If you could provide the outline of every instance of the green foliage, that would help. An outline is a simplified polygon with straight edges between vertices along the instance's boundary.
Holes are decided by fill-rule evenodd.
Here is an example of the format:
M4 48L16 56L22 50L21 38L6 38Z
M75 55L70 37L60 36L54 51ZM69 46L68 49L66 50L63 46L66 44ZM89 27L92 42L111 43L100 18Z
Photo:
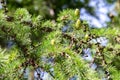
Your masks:
M4 13L2 9L0 12L0 39L2 39L2 42L0 42L1 47L0 50L0 78L3 80L21 80L25 77L22 76L27 68L36 70L37 68L41 68L47 72L48 72L51 77L55 80L68 80L74 76L76 75L78 80L100 80L104 77L108 77L110 76L108 74L104 73L105 71L109 72L111 76L109 77L111 78L115 80L119 80L119 66L120 68L119 63L115 61L120 61L119 55L120 52L119 47L120 49L119 40L119 30L120 28L116 27L111 27L100 29L93 29L88 26L84 21L79 20L80 24L77 23L77 27L79 25L80 28L75 28L76 24L76 20L78 22L79 17L75 14L75 10L70 9L64 10L60 12L56 21L46 20L40 15L36 17L29 14L29 13L26 9L20 8L14 12ZM92 61L88 61L83 59L82 55L84 55L84 49L86 49L90 47L93 58ZM100 42L96 42L96 43L91 40L96 40L101 37L106 37L109 43L105 46L101 46ZM94 70L89 67L94 63L98 64L98 68L99 68L103 70L103 73L98 70L100 69ZM8 48L6 44L10 41L11 41L15 44L9 48ZM49 63L48 59L53 59L53 62ZM62 30L67 26L68 26L68 30ZM52 73L50 70L52 67L54 70ZM44 60L45 57L48 60ZM12 15L10 14L9 13L12 13Z
M26 9L17 9L14 15L15 16L15 20L21 20L21 22L26 22L24 21L29 22L31 21L31 17L29 13Z

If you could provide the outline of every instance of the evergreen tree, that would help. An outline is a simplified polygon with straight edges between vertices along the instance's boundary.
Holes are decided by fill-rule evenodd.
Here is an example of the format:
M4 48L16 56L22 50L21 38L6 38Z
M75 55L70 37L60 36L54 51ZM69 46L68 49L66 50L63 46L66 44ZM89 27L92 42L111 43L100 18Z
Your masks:
M2 2L3 10L0 10L0 65L0 79L3 80L25 80L24 74L25 74L28 68L29 72L29 76L28 79L33 80L34 78L34 72L38 73L37 74L38 80L42 80L41 75L38 70L39 68L44 71L48 73L49 77L49 79L47 80L70 80L75 77L76 77L77 80L99 80L103 79L110 80L118 80L120 79L119 75L120 75L119 67L120 68L119 64L120 58L120 36L119 29L120 31L118 17L120 17L120 15L117 15L119 16L113 18L112 24L109 25L109 27L98 29L94 28L90 28L86 21L82 21L80 20L79 11L78 9L75 10L71 9L67 9L60 12L56 21L48 20L44 19L44 17L40 15L36 16L31 15L25 8L18 8L15 12L11 11L8 12L5 2L2 0ZM101 38L107 41L106 45L101 44ZM97 68L93 69L91 68L93 64L97 64ZM92 58L91 60L87 59L91 54ZM87 52L88 48L90 51L90 53Z

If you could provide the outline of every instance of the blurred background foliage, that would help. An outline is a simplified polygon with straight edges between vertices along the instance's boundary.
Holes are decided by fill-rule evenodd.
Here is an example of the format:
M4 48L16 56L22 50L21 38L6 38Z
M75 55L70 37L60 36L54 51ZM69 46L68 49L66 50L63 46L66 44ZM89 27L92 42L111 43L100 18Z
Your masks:
M44 18L49 19L56 20L57 17L59 12L62 10L70 8L72 9L79 8L80 10L80 17L81 15L80 19L82 20L86 20L89 24L90 27L98 27L96 28L106 27L107 25L107 23L111 22L111 19L112 17L117 15L116 10L116 4L118 9L120 1L118 0L58 0L60 1L56 0L24 0L26 1L22 0L5 0L7 1L7 5L10 11L14 11L18 8L26 8L30 13L31 14L34 16L39 15L44 16Z
M14 11L18 8L23 8L23 7L28 9L29 12L34 15L38 15L39 14L46 17L47 18L56 18L56 17L60 10L67 9L65 8L70 8L75 9L73 8L78 8L80 9L84 7L90 14L94 15L94 7L93 7L88 4L92 1L98 2L96 3L99 4L99 1L103 1L101 0L58 0L60 1L56 0L24 0L26 1L22 0L7 0L7 6L8 6L10 11L12 10ZM104 0L104 3L112 4L117 0Z

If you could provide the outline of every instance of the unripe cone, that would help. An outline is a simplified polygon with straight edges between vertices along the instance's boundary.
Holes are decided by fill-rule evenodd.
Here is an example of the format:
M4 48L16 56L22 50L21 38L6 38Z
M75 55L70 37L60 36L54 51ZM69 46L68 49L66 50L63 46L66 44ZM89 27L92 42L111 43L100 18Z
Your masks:
M78 9L75 10L75 15L78 16L80 15L80 10Z
M87 39L88 41L89 36L87 33L85 36L86 41Z
M80 29L81 23L80 19L78 19L75 24L75 28L78 29L79 27Z
M55 40L53 38L51 41L51 45L54 45L55 44Z

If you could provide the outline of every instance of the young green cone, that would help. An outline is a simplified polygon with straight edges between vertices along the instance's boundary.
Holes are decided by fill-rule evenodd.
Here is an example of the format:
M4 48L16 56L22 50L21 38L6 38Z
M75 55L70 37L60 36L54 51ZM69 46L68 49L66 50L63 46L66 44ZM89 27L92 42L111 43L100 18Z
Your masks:
M55 43L55 39L52 39L51 41L51 45L54 45Z
M75 10L75 15L78 16L80 16L80 10L78 9Z
M81 27L81 23L80 19L78 19L75 24L75 28L77 29Z
M88 40L89 36L87 33L85 36L85 40Z

